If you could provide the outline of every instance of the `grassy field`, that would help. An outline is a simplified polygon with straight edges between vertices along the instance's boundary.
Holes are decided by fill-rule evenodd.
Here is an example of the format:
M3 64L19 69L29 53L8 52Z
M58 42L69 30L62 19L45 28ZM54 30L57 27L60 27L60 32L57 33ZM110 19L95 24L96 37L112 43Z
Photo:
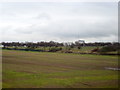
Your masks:
M117 67L118 63L118 57L116 56L111 56L93 55L89 55L71 54L57 53L39 52L21 51L7 50L3 50L2 64L3 72L2 71L3 79L2 84L3 88L117 88L118 86L118 71L108 70L105 69L105 67Z

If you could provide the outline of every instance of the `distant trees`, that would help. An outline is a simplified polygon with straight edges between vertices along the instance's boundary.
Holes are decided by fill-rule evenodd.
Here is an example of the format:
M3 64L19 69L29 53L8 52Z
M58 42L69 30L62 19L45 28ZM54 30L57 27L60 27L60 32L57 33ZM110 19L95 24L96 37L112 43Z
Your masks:
M49 42L39 42L35 43L31 42L23 42L25 43L21 42L22 43L18 42L2 42L1 44L3 45L3 49L8 49L6 48L12 47L13 49L17 49L19 47L24 47L28 50L35 50L36 48L43 47L43 48L45 52L45 48L48 47L49 47L49 49L50 51L51 49L50 48L52 47L59 47L63 46L63 43L53 42L55 41L51 41Z
M44 41L35 43L31 42L23 42L25 43L21 42L22 43L18 42L4 42L0 43L4 46L4 48L10 47L8 46L17 47L25 47L23 46L36 48L39 47L54 47L67 46L71 46L69 47L74 48L76 46L83 46L83 43L78 42L80 41L75 41L75 43L72 42L60 43L52 41L48 42L42 42ZM116 42L112 43L108 42L97 42L93 43L84 43L86 47L87 46L111 46L109 45L119 46L120 44L120 43Z
M87 43L81 43L81 41L79 40L75 42L69 42L61 43L52 41L46 42L43 41L39 42L34 43L36 42L3 42L1 43L3 47L3 49L9 49L7 48L12 49L20 49L18 48L22 47L22 49L28 50L32 50L45 51L54 52L59 51L65 49L65 51L70 52L72 52L73 47L74 48L81 49L82 46L94 46L98 47L101 46L103 47L98 50L98 48L92 49L94 50L90 52L96 52L94 51L101 52L106 52L115 51L119 50L120 52L120 43L116 42L110 43L112 42L103 42Z

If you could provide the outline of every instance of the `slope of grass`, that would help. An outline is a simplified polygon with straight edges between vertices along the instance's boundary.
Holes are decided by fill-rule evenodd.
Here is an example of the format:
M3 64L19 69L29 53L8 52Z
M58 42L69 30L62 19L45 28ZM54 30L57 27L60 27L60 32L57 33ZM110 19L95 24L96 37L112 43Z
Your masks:
M60 53L36 52L19 51L9 50L3 50L3 87L6 88L51 88L49 87L56 88L117 88L118 86L118 71L106 70L105 71L105 67L117 67L118 65L118 57L116 56L109 56L93 55L89 55L69 54Z

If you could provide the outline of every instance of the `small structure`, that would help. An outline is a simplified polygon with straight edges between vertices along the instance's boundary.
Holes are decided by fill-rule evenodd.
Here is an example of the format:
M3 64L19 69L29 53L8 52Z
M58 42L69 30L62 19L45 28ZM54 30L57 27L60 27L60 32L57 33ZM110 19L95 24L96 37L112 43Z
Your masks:
M75 41L78 42L79 44L83 44L81 45L85 46L85 41L83 40L77 40L79 41Z

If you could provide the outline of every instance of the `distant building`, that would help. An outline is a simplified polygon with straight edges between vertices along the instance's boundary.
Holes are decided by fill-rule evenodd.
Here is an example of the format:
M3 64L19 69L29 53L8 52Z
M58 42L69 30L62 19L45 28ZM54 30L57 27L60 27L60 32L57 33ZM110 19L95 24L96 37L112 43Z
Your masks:
M83 40L78 40L79 43L85 43L85 41Z
M83 40L77 40L79 41L75 41L78 42L79 44L83 44L81 45L85 46L85 41Z
M0 45L0 48L5 47L2 45Z

